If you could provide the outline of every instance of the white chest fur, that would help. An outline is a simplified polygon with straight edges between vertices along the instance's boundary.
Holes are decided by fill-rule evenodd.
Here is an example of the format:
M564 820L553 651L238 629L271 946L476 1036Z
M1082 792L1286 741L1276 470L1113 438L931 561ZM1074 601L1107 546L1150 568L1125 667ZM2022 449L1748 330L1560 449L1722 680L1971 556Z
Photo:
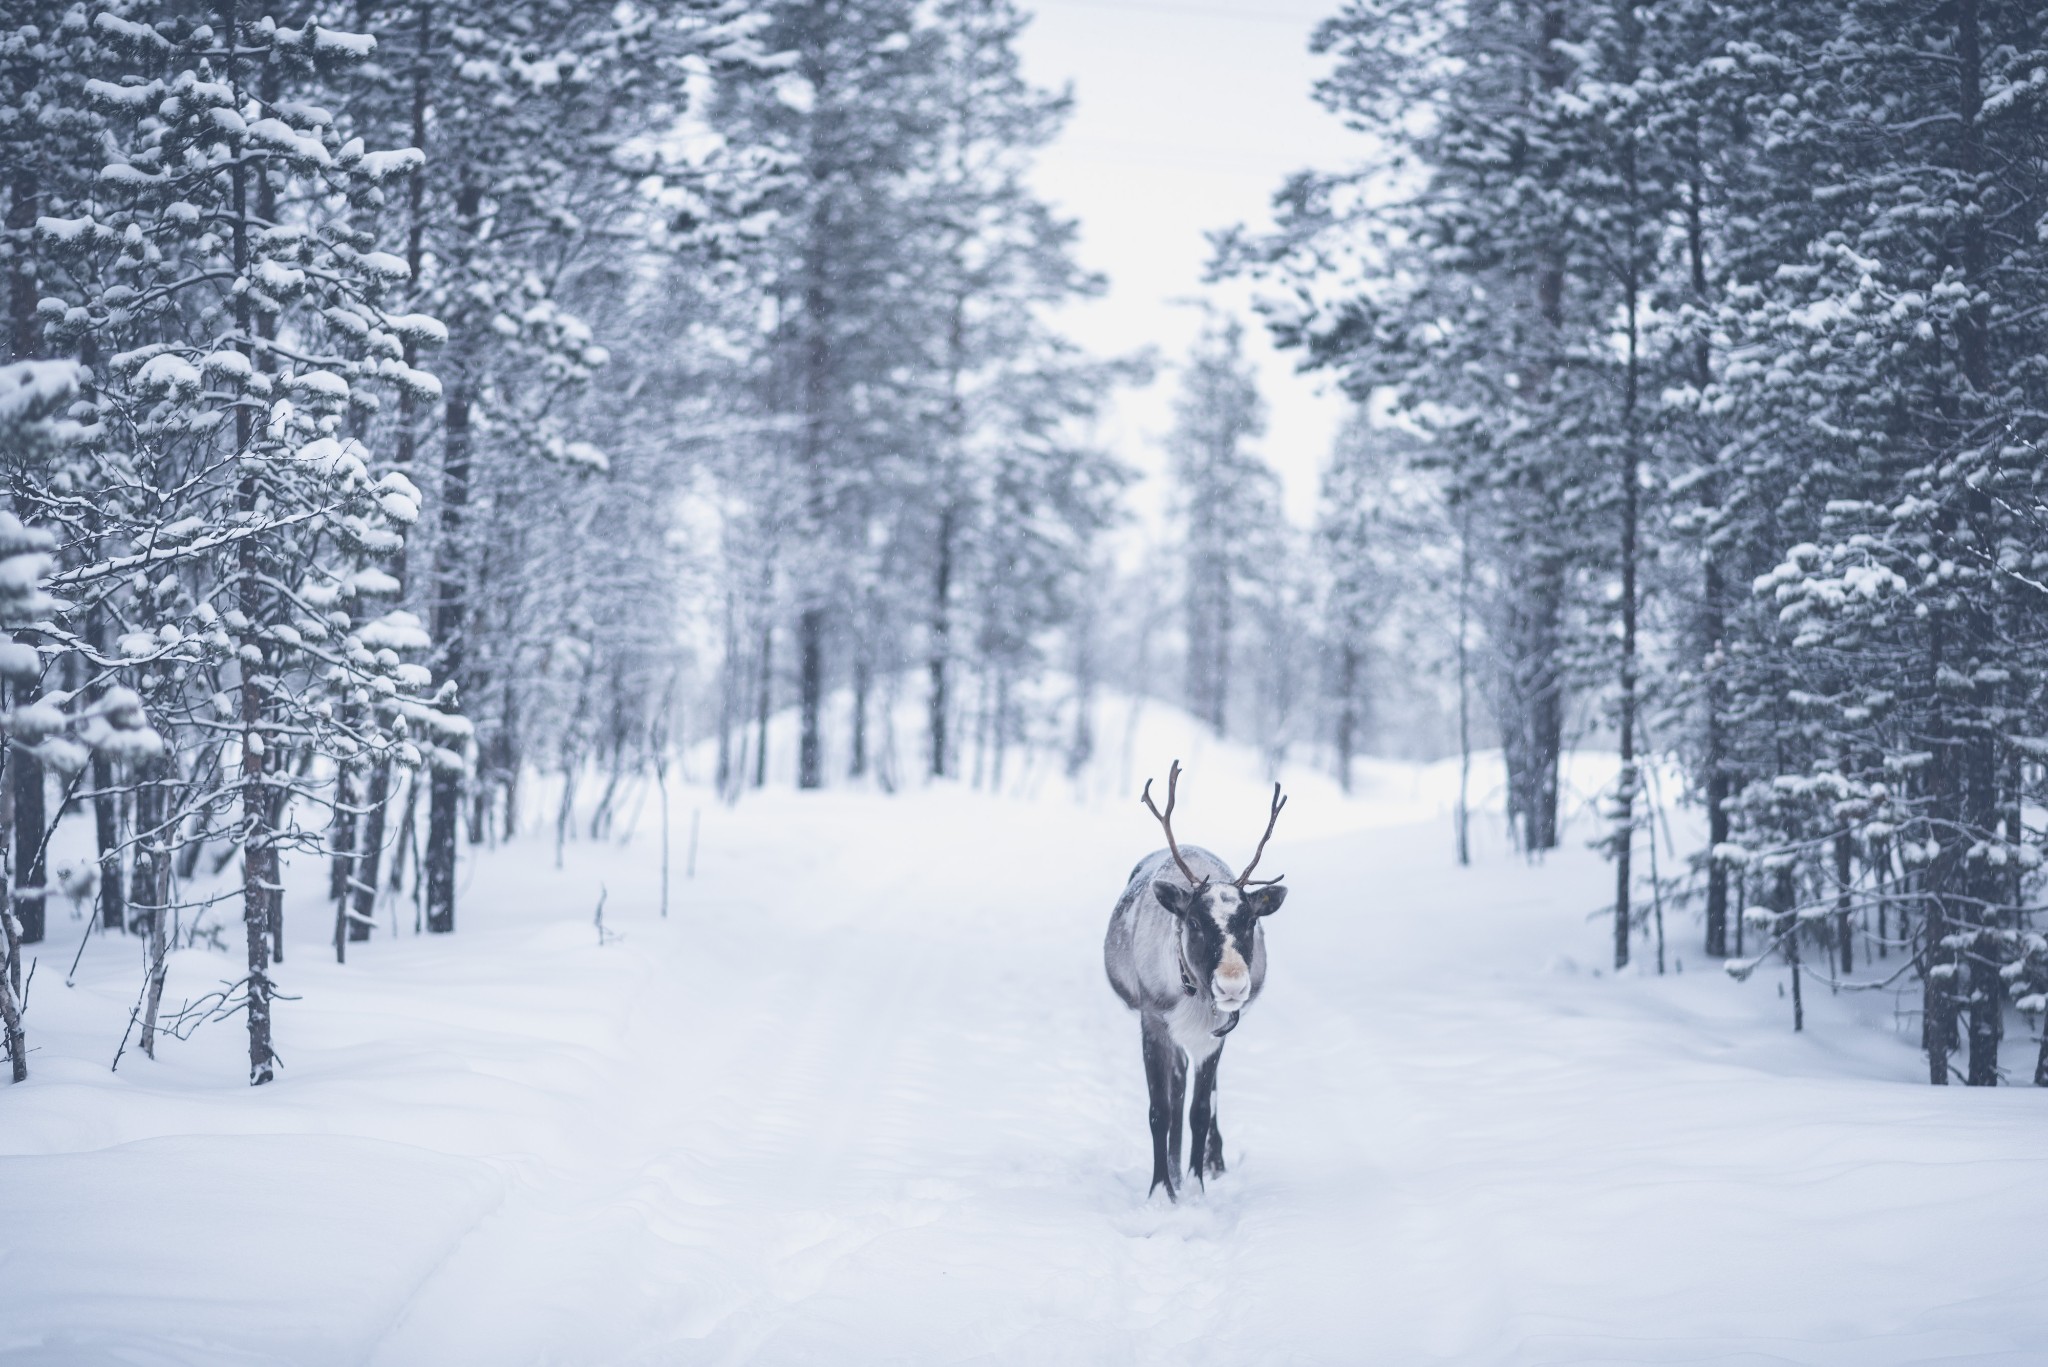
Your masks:
M1196 1064L1207 1058L1222 1046L1223 1040L1214 1033L1228 1019L1215 1011L1205 999L1198 996L1184 998L1166 1017L1170 1035L1175 1043L1188 1057L1191 1064Z

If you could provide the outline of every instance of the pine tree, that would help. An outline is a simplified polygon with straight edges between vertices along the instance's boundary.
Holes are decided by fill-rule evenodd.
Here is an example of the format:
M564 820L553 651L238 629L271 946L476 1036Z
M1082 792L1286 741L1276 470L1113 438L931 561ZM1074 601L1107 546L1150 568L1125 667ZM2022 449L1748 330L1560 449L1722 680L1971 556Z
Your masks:
M788 502L775 510L795 602L799 727L798 783L812 789L824 783L822 716L829 640L850 606L842 587L862 580L858 565L869 547L868 518L876 507L870 473L900 466L919 432L899 377L929 339L943 334L920 287L919 235L908 196L931 157L932 72L938 41L906 0L782 0L768 5L758 42L776 59L724 81L712 109L713 122L731 146L778 161L784 171L762 188L762 234L750 254L773 315L763 347L762 407L784 421L773 455Z
M1105 388L1129 371L1083 360L1045 324L1045 307L1099 287L1072 259L1073 229L1029 190L1030 161L1063 122L1068 102L1023 80L1015 45L1025 20L1008 0L951 0L924 14L895 0L772 5L758 42L775 56L728 74L712 107L730 167L775 166L754 195L756 232L734 247L771 309L751 378L760 421L753 460L725 468L734 642L748 642L745 661L729 649L723 695L725 772L736 772L731 734L740 711L767 708L776 618L793 615L800 786L825 782L824 700L837 679L850 685L847 772L859 777L871 768L873 694L901 660L920 657L927 680L926 770L936 777L957 772L960 669L978 667L989 702L979 734L998 741L1010 727L1008 697L1044 660L1042 636L1070 609L1069 585L1118 474L1081 432ZM754 773L764 773L765 711L757 712Z
M449 339L435 366L447 382L438 443L422 440L420 411L404 405L372 435L393 466L431 465L439 515L430 530L431 561L399 575L433 633L446 720L431 765L423 868L426 928L439 933L454 929L457 851L466 817L471 840L482 840L494 789L512 822L519 766L554 740L543 704L524 685L549 636L546 599L609 545L591 517L619 476L594 436L607 421L588 399L594 379L630 339L635 271L647 259L662 211L647 185L674 177L661 145L688 111L691 62L739 60L749 51L743 5L665 2L611 10L554 0L506 5L424 0L378 7L375 22L387 41L353 107L358 120L424 152L424 161L380 212L408 241L408 308L444 318ZM356 874L358 925L373 909L393 790L384 770L371 771ZM565 591L605 590L578 576Z
M1364 411L1353 411L1338 434L1321 481L1313 558L1321 568L1318 640L1323 650L1324 693L1332 712L1327 728L1340 785L1350 792L1355 758L1364 751L1377 728L1375 693L1391 693L1398 681L1442 663L1446 646L1455 657L1456 639L1443 636L1442 623L1458 609L1446 597L1456 592L1458 567L1445 553L1454 536L1436 481L1414 469L1415 443L1404 431L1375 425Z
M1034 158L1057 134L1071 109L1071 98L1037 89L1024 80L1016 47L1026 19L1010 0L949 0L934 12L932 176L918 193L918 217L930 226L928 282L941 312L942 346L926 358L930 460L913 478L921 520L916 559L929 562L930 601L925 609L928 769L935 778L950 772L955 628L966 562L1004 567L1015 559L1003 541L1029 531L1029 510L1005 507L1006 491L1035 487L1067 515L1063 524L1084 544L1102 514L1092 508L1113 476L1100 457L1077 459L1070 424L1089 415L1105 388L1130 372L1086 363L1043 322L1046 307L1099 291L1103 282L1080 269L1073 256L1074 227L1032 192L1027 179ZM1001 602L986 601L979 611L997 635L982 634L985 661L1010 674L1022 663L1016 647L1051 622L1042 612L1013 616ZM1050 580L1017 579L1025 560L983 581L988 591L1062 594L1073 563L1034 557Z
M320 795L303 760L367 752L408 757L427 672L378 640L397 620L376 605L396 584L382 567L419 513L419 492L401 472L377 476L349 430L377 409L386 386L433 394L436 381L399 360L405 338L439 335L433 320L386 311L383 294L405 268L352 225L353 210L412 159L364 151L310 95L374 48L370 37L317 27L287 28L231 4L141 24L102 12L93 23L108 47L108 70L88 87L112 154L88 213L39 228L69 269L69 297L51 296L52 337L95 357L93 423L81 434L86 469L125 493L98 504L89 558L60 571L52 582L127 628L106 650L91 636L50 628L57 643L132 687L173 735L172 754L156 764L139 836L156 848L223 838L240 850L247 971L230 996L248 1024L251 1083L271 1079L272 961L281 950L280 855L319 844L299 813ZM45 500L78 515L64 483L43 482Z
M1756 833L1793 889L1774 903L1773 943L1796 953L1800 938L1841 939L1870 891L1843 886L1856 853L1868 868L1896 861L1924 985L1923 1023L1931 1082L1946 1082L1960 1024L1968 1024L1970 1084L1995 1083L2008 971L2019 961L2022 778L2031 717L2037 601L2026 583L2037 536L2027 494L2038 479L2038 290L2046 257L2036 235L2005 226L2042 213L2041 120L2025 93L2043 47L2041 16L2028 6L1971 4L1945 11L1849 2L1830 9L1818 50L1790 46L1793 27L1766 28L1750 64L1773 177L1806 176L1827 213L1787 221L1772 247L1782 265L1743 299L1742 334L1758 358L1728 380L1798 466L1766 465L1801 518L1781 533L1782 562L1761 582L1785 627L1762 651L1794 684L1797 729L1777 755L1776 787L1828 799L1818 811L1754 799ZM1868 132L1847 150L1831 134L1848 125Z
M1404 0L1356 0L1317 31L1316 48L1338 59L1316 94L1326 107L1372 135L1380 155L1345 173L1299 175L1280 196L1281 227L1266 239L1226 243L1225 264L1258 272L1287 291L1267 301L1268 319L1281 343L1303 348L1310 362L1335 369L1361 402L1382 389L1431 439L1429 459L1447 473L1450 495L1470 512L1502 566L1481 614L1492 646L1489 694L1509 771L1509 805L1531 852L1557 843L1557 776L1568 690L1588 670L1590 549L1610 543L1599 524L1618 480L1586 479L1585 456L1607 430L1605 364L1591 344L1613 312L1604 281L1606 246L1570 194L1589 136L1579 84L1592 53L1588 7L1562 0L1447 8Z
M85 102L86 84L103 58L103 40L88 23L84 5L44 2L17 6L0 32L0 67L6 71L6 86L0 89L0 162L8 168L4 177L5 215L0 217L6 266L6 356L17 363L59 354L45 337L44 286L60 280L63 268L53 258L63 236L38 229L42 221L74 224L91 194L98 149L92 140L96 122ZM34 944L44 935L44 769L34 753L22 752L10 767L15 896L24 940ZM9 494L17 514L39 520L46 512L21 460ZM109 801L98 801L103 863L110 857ZM32 678L20 686L33 692Z
M1186 693L1189 710L1222 738L1228 730L1231 679L1241 662L1235 654L1236 639L1245 624L1246 601L1272 557L1262 540L1278 529L1277 477L1248 447L1264 433L1265 409L1244 351L1242 324L1233 319L1207 325L1185 368L1168 445L1184 542L1184 573L1187 651Z
M7 747L1 760L11 770L33 760L39 779L45 763L74 774L86 767L148 758L162 750L162 738L147 724L137 696L125 688L109 688L89 697L76 690L40 692L35 688L45 668L40 651L21 638L0 648L0 673L13 685L18 704L0 716ZM10 451L22 469L46 467L80 434L79 424L58 415L77 394L83 371L75 362L62 360L19 360L0 366L0 447ZM54 564L56 540L47 530L26 527L10 513L0 515L0 625L33 639L65 605L44 590L43 583ZM0 908L0 1030L14 1083L28 1076L21 947L27 938L12 895ZM9 868L10 895L13 873L22 857L18 853ZM33 836L40 845L47 833L37 829Z

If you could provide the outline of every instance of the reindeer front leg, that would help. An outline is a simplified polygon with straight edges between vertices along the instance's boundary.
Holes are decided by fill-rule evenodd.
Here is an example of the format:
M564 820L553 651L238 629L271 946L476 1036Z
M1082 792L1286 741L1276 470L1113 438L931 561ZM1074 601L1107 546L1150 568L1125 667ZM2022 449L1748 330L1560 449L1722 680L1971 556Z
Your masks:
M1191 1136L1190 1167L1199 1182L1223 1172L1222 1143L1216 1119L1215 1087L1222 1048L1217 1049L1196 1067L1189 1123Z
M1183 1173L1182 1153L1183 1149L1184 1118L1186 1114L1188 1063L1187 1055L1176 1046L1174 1050L1169 1099L1170 1127L1168 1147L1169 1163L1178 1186Z
M1152 1181L1147 1196L1164 1184L1171 1200L1177 1200L1178 1139L1179 1119L1174 1078L1177 1065L1183 1070L1185 1065L1163 1017L1148 1013L1142 1016L1141 1038L1149 1101L1149 1116L1154 1162ZM1169 1163L1169 1143L1171 1139L1173 1152Z

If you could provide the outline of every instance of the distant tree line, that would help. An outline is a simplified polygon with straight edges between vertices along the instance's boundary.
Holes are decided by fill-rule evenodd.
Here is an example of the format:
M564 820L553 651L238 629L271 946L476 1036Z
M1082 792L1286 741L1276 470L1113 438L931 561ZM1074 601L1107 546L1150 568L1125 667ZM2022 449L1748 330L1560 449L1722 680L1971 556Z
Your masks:
M1086 358L1049 326L1049 309L1102 288L1073 258L1074 227L1028 187L1031 157L1058 132L1070 103L1025 81L1014 43L1026 20L1009 0L846 0L770 6L757 41L787 59L753 80L725 84L709 113L731 159L766 162L747 236L733 246L738 270L767 315L744 369L751 438L722 453L724 674L718 691L718 784L729 792L768 781L770 714L786 700L797 708L795 780L804 789L851 777L892 789L911 778L959 776L968 751L1000 781L1005 752L1027 735L1026 686L1050 665L1074 666L1061 649L1128 473L1091 439L1092 421L1109 389L1136 367ZM892 729L900 690L918 676L923 734L899 750ZM847 700L837 726L826 704L836 694Z
M1133 691L1172 698L1215 735L1252 744L1272 771L1289 761L1323 765L1351 792L1358 761L1370 754L1417 760L1437 759L1458 747L1455 710L1460 572L1456 530L1437 474L1415 463L1416 436L1352 411L1327 453L1312 524L1296 527L1281 505L1281 483L1260 450L1267 414L1241 323L1218 308L1210 314L1179 369L1175 420L1165 439L1170 487L1169 518L1159 556L1134 570L1127 597L1174 595L1165 638L1184 655L1184 674L1143 666L1128 647L1121 652L1115 680Z

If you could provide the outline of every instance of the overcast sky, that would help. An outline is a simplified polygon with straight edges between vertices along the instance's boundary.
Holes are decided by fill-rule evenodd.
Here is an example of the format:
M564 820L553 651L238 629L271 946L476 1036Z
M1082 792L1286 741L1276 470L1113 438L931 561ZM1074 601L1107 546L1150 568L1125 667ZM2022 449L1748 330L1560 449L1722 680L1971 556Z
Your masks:
M1306 50L1312 27L1338 7L1334 0L1028 0L1037 13L1021 44L1028 74L1041 86L1073 85L1078 106L1063 137L1041 155L1040 190L1081 222L1081 258L1111 279L1108 297L1077 308L1065 319L1071 336L1095 352L1115 354L1153 345L1169 363L1182 358L1199 325L1199 312L1186 302L1204 295L1205 233L1235 223L1268 224L1270 197L1291 170L1334 167L1356 157L1354 138L1310 99L1310 86L1324 64ZM1317 475L1344 407L1327 380L1294 375L1292 356L1274 351L1246 312L1272 422L1260 450L1282 477L1289 516L1304 523L1313 515ZM1137 499L1149 521L1159 507L1163 439L1178 375L1167 368L1149 389L1127 396L1108 429L1120 454L1149 475ZM1242 307L1245 290L1206 291L1221 302Z

